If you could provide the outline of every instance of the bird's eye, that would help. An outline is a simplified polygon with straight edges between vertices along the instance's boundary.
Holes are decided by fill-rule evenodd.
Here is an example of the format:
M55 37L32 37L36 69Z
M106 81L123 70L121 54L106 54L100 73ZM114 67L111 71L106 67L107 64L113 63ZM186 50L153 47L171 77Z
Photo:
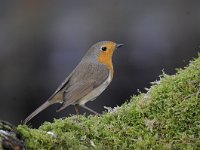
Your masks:
M107 49L107 47L102 47L101 49L102 51L106 51Z

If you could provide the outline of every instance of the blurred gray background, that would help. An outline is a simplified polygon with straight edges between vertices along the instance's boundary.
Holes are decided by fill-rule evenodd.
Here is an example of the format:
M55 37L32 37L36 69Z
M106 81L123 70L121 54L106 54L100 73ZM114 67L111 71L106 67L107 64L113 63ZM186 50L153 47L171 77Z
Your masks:
M113 62L114 60L115 75L112 83L103 94L94 101L86 104L100 113L104 110L103 106L108 106L112 107L120 105L130 98L134 94L138 94L138 89L143 92L145 87L149 87L151 82L156 80L163 70L168 74L175 74L175 68L182 67L188 64L188 61L197 56L200 49L200 1L196 0L157 1L141 0L112 0L108 1L104 0L98 1L89 0L81 1L68 0L62 1L33 0L9 1L3 0L0 3L0 108L0 119L8 121L17 125L46 100L54 91L57 87L74 68L91 45L99 41L105 40L109 40L126 44L114 54ZM30 123L35 127L45 121L51 121L55 118L63 117L75 113L74 108L71 106L59 113L55 112L58 105L55 105L48 108L33 119ZM87 111L80 110L83 113Z

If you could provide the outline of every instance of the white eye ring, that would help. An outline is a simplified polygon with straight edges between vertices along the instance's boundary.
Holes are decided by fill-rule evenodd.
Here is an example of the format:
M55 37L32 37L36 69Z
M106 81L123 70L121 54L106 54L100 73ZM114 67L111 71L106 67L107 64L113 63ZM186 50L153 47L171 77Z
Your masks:
M108 47L105 46L101 47L102 52L103 51L106 51L108 49L106 48Z

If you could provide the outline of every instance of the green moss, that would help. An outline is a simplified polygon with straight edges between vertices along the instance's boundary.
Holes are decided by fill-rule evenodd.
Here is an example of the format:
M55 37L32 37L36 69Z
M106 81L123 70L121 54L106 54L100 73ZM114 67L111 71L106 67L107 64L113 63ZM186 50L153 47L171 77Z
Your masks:
M94 116L90 116L86 117L82 115L78 116L74 115L65 119L57 119L52 123L46 122L37 129L32 129L25 125L19 125L18 130L25 139L28 149L99 149L200 149L200 54L198 58L191 62L189 66L183 69L179 69L176 74L171 76L164 74L160 77L160 81L155 81L146 94L141 93L137 96L133 96L130 101L114 109L110 113L105 113L102 117ZM48 132L54 133L54 135L46 133Z

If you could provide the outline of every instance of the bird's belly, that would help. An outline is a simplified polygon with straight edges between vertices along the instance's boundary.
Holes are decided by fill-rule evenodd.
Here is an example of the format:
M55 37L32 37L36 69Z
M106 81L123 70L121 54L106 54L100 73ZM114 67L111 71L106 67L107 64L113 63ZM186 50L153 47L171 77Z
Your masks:
M78 101L79 106L80 105L83 105L89 101L92 101L93 100L101 94L106 88L110 83L112 79L112 76L110 71L108 78L107 78L103 83L88 94Z

